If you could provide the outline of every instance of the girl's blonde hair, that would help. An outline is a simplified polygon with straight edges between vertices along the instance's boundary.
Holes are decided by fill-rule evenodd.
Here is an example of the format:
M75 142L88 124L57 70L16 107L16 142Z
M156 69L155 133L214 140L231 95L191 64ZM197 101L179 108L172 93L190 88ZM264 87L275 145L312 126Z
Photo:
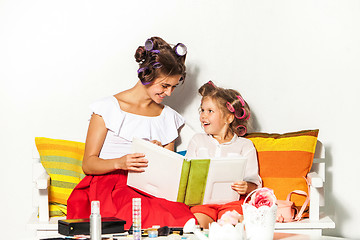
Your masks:
M219 87L215 86L215 85L211 80L209 82L200 87L198 91L202 97L202 98L209 97L216 102L223 115L232 114L234 115L234 120L229 124L229 128L236 134L239 136L244 136L247 132L249 125L250 112L250 108L246 102L242 97L238 91L231 89L226 89Z

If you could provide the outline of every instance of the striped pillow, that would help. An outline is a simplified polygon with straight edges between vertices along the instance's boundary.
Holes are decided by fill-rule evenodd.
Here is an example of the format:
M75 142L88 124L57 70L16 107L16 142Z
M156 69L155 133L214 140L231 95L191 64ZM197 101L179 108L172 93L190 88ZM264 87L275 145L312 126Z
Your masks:
M264 187L267 187L273 189L275 194L278 199L285 200L288 194L294 190L302 190L308 193L307 184L304 178L307 175L311 168L316 146L318 134L319 130L306 130L302 131L281 134L251 133L246 136L248 138L253 142L258 154L259 168L259 174L262 178ZM305 197L293 194L291 199L295 204L297 206L302 206L305 199Z
M41 162L51 179L49 191L50 213L51 216L60 216L66 214L66 208L67 200L73 189L85 175L82 170L82 162L85 144L80 142L47 138L41 137L36 137L35 141L37 149L40 155Z
M67 215L67 206L62 204L54 203L49 203L49 216L52 217L62 217Z

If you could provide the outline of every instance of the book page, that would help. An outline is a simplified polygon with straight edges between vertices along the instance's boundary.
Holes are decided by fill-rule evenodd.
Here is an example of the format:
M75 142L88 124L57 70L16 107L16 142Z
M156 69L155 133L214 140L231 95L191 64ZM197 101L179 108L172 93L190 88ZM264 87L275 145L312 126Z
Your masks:
M236 157L219 158L215 158L211 159L208 173L206 186L204 195L203 204L220 204L227 203L233 201L239 200L239 194L230 188L232 184L237 181L242 181L244 176L246 165L246 159L240 156Z
M177 201L178 194L184 156L181 155L142 139L134 138L132 145L132 152L143 153L148 161L148 167L145 168L145 172L140 173L132 172L128 173L127 185L138 189L154 196L166 199L172 201Z

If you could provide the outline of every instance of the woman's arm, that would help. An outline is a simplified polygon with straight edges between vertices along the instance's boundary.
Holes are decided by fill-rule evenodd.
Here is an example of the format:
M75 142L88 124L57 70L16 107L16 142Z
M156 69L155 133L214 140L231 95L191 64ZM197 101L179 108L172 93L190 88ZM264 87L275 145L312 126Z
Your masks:
M168 144L163 146L165 148L169 150L174 151L175 141L176 140L173 141Z
M93 114L90 120L86 141L85 145L85 149L82 167L85 174L98 175L108 173L120 169L141 172L145 170L142 168L147 166L147 160L143 158L145 154L138 153L128 154L120 158L110 159L105 160L99 157L100 152L105 140L107 129L104 122L103 118L97 114Z
M161 145L163 144L159 141L157 140L154 140L150 141L150 142L158 146L163 147L169 150L174 151L174 146L175 140L172 142L166 145Z

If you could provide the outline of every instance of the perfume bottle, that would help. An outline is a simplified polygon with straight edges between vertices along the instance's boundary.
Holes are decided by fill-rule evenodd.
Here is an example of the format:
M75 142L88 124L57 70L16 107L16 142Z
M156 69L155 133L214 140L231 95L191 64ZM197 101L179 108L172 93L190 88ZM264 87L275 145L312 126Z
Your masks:
M93 240L101 240L101 223L100 206L100 202L98 201L92 201L91 204L90 226L90 239Z

